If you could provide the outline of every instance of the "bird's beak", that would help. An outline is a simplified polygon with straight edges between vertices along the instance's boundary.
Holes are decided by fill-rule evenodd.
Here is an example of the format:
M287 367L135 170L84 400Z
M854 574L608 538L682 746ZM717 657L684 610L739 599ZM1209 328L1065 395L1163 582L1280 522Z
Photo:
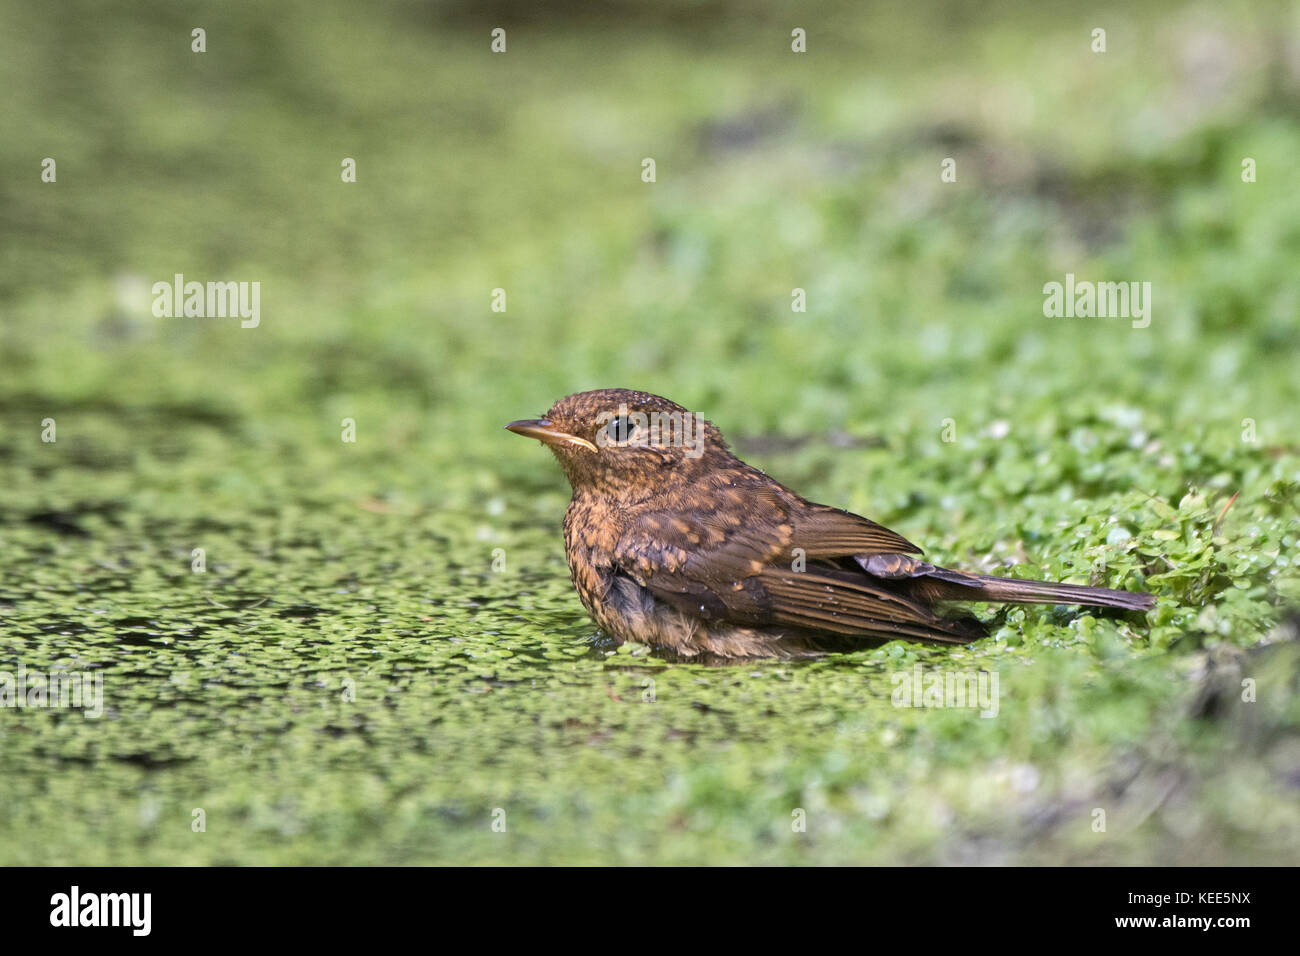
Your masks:
M509 423L504 427L516 434L536 439L548 445L570 444L597 451L596 446L586 439L559 430L547 419L520 420Z

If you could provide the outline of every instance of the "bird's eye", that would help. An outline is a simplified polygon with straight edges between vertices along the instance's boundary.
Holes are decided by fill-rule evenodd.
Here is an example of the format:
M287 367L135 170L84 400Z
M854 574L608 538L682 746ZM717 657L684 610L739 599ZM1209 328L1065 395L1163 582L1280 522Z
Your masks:
M609 421L605 428L606 439L609 444L618 445L624 444L632 437L636 430L636 423L630 420L629 416L619 416Z

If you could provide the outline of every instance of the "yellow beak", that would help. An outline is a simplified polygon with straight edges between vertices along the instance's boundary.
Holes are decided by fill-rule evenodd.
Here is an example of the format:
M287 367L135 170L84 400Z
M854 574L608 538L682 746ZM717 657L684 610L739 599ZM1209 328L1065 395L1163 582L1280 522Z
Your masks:
M509 423L504 427L516 434L535 439L549 445L569 444L587 448L593 452L597 451L596 446L586 439L559 430L547 419L520 420Z

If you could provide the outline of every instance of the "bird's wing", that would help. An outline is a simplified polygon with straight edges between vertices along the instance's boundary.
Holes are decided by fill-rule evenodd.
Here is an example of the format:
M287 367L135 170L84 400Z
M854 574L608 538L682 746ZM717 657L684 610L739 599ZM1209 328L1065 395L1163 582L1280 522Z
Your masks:
M818 559L894 553L922 553L922 549L886 527L855 514L827 506L801 502L799 507L792 509L792 547L802 547L808 557Z
M757 516L732 509L677 511L671 510L642 512L626 527L614 550L614 560L619 570L656 595L692 616L754 624L762 623L766 613L765 602L756 577L776 561L790 562L787 537L781 533L787 508L769 500Z
M693 617L752 626L772 626L843 634L884 633L943 641L964 641L971 637L964 629L866 575L821 563L815 559L863 553L887 553L916 547L886 529L848 513L764 496L746 513L732 509L644 512L626 526L613 555L619 569L664 602ZM804 548L802 560L794 549Z

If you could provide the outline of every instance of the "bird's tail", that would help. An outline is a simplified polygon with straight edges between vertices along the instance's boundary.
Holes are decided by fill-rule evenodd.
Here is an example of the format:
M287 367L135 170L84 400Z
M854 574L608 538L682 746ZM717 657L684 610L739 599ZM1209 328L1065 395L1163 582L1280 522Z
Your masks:
M1151 610L1156 603L1153 595L1108 588L1007 578L935 568L933 572L913 581L915 589L930 600L962 600L966 601L1087 605L1135 611Z

